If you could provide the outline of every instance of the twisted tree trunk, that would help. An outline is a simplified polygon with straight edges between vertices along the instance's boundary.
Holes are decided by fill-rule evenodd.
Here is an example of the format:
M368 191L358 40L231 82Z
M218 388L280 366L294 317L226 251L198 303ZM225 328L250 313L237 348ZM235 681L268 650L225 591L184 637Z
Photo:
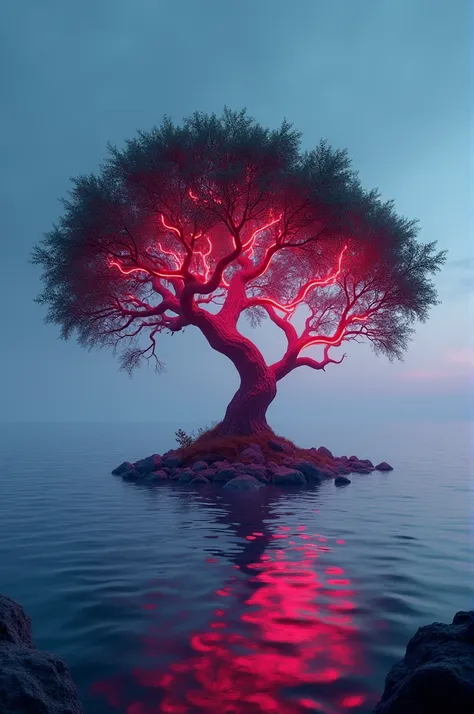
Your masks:
M203 311L193 311L191 322L202 331L211 347L230 359L238 371L240 378L240 385L228 406L224 418L214 432L219 435L249 435L270 429L266 419L267 410L277 393L277 383L275 373L266 363L262 354L254 344L240 333L232 322Z
M261 355L261 362L246 363L244 359L237 367L241 380L239 387L228 406L223 420L216 431L221 435L249 435L258 433L269 429L266 417L267 410L275 397L277 392L276 380Z

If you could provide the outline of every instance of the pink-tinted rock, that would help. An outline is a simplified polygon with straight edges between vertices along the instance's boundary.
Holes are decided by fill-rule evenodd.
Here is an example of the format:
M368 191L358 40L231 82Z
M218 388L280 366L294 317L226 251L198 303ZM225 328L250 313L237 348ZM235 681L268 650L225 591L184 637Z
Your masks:
M208 468L208 464L206 461L202 460L198 460L198 461L193 462L190 467L194 472L198 472L204 470Z
M219 469L214 473L213 478L213 482L226 482L240 475L240 472L236 469L229 466L224 468Z
M147 474L157 470L162 466L162 457L158 454L154 454L150 456L135 462L134 467L140 474Z
M193 485L208 485L211 483L210 482L206 477L202 475L202 471L201 473L199 473L191 480L190 484Z
M258 444L251 444L239 454L242 460L250 460L252 463L263 464L265 463L265 458L263 452L261 448Z
M375 466L375 470L382 471L389 471L393 470L393 467L389 464L386 462L382 462Z
M169 476L164 470L160 469L147 475L144 480L147 483L158 483L171 480Z
M325 447L323 446L322 446L317 449L317 452L322 455L326 456L330 458L333 458L333 455L331 451Z
M252 476L248 475L240 475L230 480L224 485L224 489L231 491L253 491L258 490L261 486L260 482Z
M302 472L296 469L283 466L278 466L273 472L271 476L271 482L276 485L305 485L307 482L305 477Z

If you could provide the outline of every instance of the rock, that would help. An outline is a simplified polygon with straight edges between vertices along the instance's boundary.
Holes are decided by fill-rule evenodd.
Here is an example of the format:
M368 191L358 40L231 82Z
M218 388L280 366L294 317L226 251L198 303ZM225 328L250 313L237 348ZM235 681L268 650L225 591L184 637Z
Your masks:
M272 472L271 482L276 485L305 485L307 482L305 477L302 472L293 468L289 468L285 466L280 466Z
M182 459L178 456L172 454L170 455L164 455L162 458L162 466L170 468L182 467L183 463Z
M122 474L122 476L123 480L128 481L132 481L137 482L135 481L141 480L140 479L142 475L136 470L132 468L133 469Z
M121 476L128 471L130 471L134 469L134 465L132 463L128 462L124 462L121 464L112 471L112 475L116 475Z
M140 474L147 474L157 470L161 467L162 463L162 457L158 454L154 454L150 456L135 462L134 467Z
M228 461L226 460L221 460L217 461L214 461L212 465L214 469L226 468L230 465Z
M342 486L351 484L351 480L349 479L345 476L337 476L334 481L335 485L339 487Z
M470 714L474 711L474 611L456 613L452 625L436 623L419 628L408 644L404 658L393 666L386 678L385 687L382 697L374 710L374 714Z
M250 491L259 489L261 485L257 479L252 476L248 475L240 475L230 480L224 485L224 489L236 491Z
M304 460L300 460L298 461L294 461L289 464L289 468L295 469L303 474L308 482L315 484L321 483L323 475L322 471L314 464L310 461Z
M178 482L188 483L192 481L195 477L196 473L191 470L193 469L188 468L184 469L183 469L177 477Z
M322 455L326 456L332 459L333 458L334 458L332 453L330 450L323 446L322 446L317 449L317 452Z
M367 467L360 462L356 464L354 463L350 463L349 468L352 473L364 474L368 474L372 472L372 470L367 468Z
M0 714L84 714L82 706L79 702L76 689L64 660L54 655L36 650L32 641L30 621L20 605L9 599L0 596Z
M357 456L353 455L351 456L350 456L348 460L352 462L359 462L359 460Z
M343 465L337 465L337 473L339 474L346 475L351 473L351 469Z
M144 479L146 483L159 483L165 481L169 481L170 479L168 474L164 470L160 469L148 475Z
M375 466L375 470L382 471L389 471L393 470L393 467L389 464L386 462L382 462Z
M62 659L53 655L23 646L13 645L0 648L0 705L2 714L83 714L83 709L78 699L77 691L66 665Z
M363 459L359 461L362 464L367 468L373 470L374 468L374 466L370 459Z
M253 463L260 464L265 464L265 458L263 452L261 448L258 444L251 444L245 449L240 453L240 458L243 459L249 460Z
M201 474L199 474L193 478L190 483L192 485L209 485L210 481L204 476Z
M239 472L235 468L229 467L225 467L227 468L222 468L217 470L214 474L213 478L213 482L227 482L236 477L239 476Z
M31 623L30 619L26 614L22 606L7 597L0 596L0 647L6 643L15 644L21 644L26 646L33 647L33 643L31 631Z
M262 482L267 481L267 470L265 466L258 464L251 464L247 465L243 471L242 475L250 475Z
M191 469L195 472L201 471L208 468L208 464L205 460L200 460L195 462L191 465Z

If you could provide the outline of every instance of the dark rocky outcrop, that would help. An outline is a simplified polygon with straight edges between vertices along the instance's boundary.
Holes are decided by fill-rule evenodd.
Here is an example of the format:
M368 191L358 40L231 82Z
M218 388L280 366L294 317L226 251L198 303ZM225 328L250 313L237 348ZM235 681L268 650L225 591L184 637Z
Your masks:
M439 623L421 627L407 645L405 657L390 670L386 678L385 687L382 697L374 710L374 714L472 714L474 710L474 611L457 613L451 625Z
M79 702L76 689L64 660L54 655L36 650L33 644L30 621L21 606L8 598L0 596L0 714L84 714L82 706Z
M162 455L154 454L135 463L125 462L111 472L127 481L142 483L151 485L171 481L182 483L213 483L221 486L238 477L251 476L262 485L293 486L315 486L332 479L338 487L352 482L346 476L352 473L369 474L376 468L380 471L392 470L391 466L384 461L375 468L369 459L360 459L354 455L336 457L326 447L300 449L288 442L274 438L260 443L246 442L233 451L233 456L229 456L229 447L224 447L221 455L216 451L208 452L196 450L186 457L186 452L173 450ZM195 479L199 476L203 478L199 481Z

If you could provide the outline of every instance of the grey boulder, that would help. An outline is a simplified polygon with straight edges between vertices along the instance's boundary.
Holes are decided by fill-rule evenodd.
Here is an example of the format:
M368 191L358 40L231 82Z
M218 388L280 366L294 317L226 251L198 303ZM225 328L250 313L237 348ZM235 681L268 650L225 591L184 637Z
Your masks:
M248 475L240 475L228 481L224 484L224 489L228 490L237 491L247 491L258 490L261 486L258 480L252 476Z
M229 466L230 467L221 468L216 471L213 477L213 482L227 482L236 477L239 476L239 473L236 469Z
M178 456L171 454L163 455L161 465L165 467L171 468L182 467L183 463L182 459Z
M147 474L157 470L161 467L162 463L162 457L158 454L154 454L150 456L135 462L134 466L135 470L142 474Z
M261 448L258 444L251 444L240 453L240 459L250 459L253 463L260 464L265 464L265 458L263 452Z
M345 476L336 476L335 481L334 480L335 486L339 487L351 484L351 480L349 479Z
M207 485L211 482L205 476L200 473L193 478L190 482L191 485Z
M202 460L197 460L199 461L195 461L191 466L191 469L195 472L201 471L207 469L208 469L208 464L206 461Z
M124 462L121 464L112 471L112 475L116 475L120 476L134 469L134 465L130 462Z
M304 460L299 460L288 464L289 468L295 469L300 472L305 476L307 481L310 483L316 484L321 482L324 475L321 470L314 464L310 461Z
M305 485L307 482L305 477L302 472L296 469L283 466L279 466L272 472L271 482L276 485Z

